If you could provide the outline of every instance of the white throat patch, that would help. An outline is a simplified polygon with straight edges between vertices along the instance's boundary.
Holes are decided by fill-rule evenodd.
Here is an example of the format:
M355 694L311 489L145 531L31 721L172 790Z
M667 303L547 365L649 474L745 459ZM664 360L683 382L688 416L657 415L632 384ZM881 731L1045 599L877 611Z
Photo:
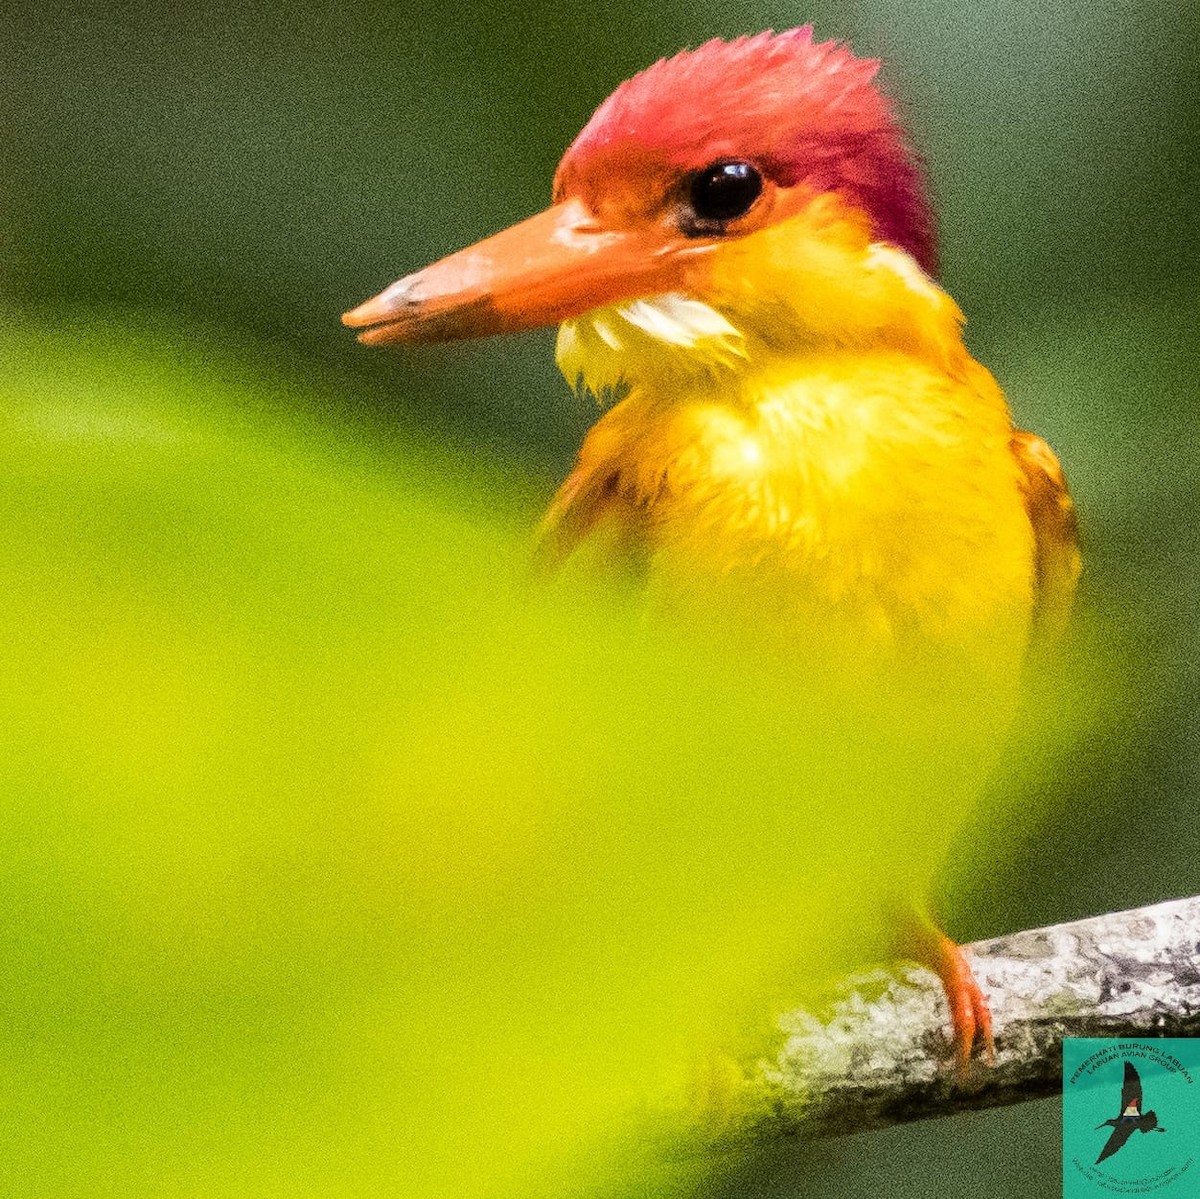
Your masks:
M716 373L746 358L745 337L723 314L702 301L675 292L627 301L593 310L563 323L559 329L555 355L567 382L602 396L618 391L623 386L665 376Z

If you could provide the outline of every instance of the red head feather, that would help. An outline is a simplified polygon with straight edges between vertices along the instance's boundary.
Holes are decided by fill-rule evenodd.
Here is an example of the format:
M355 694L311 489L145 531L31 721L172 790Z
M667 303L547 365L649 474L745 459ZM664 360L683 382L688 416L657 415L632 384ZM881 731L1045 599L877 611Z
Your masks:
M936 270L935 238L919 166L897 123L891 105L874 84L878 61L859 59L836 42L813 43L810 25L780 34L765 33L728 42L715 40L658 62L619 86L602 104L565 154L556 176L556 194L592 191L619 174L629 160L652 157L680 171L696 170L720 159L748 158L780 186L806 185L817 191L840 191L871 220L875 237L908 251L930 274Z

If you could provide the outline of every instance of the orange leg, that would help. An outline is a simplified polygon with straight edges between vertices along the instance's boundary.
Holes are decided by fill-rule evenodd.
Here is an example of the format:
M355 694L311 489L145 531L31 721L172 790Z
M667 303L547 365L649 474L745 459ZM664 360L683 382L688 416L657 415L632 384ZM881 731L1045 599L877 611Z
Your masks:
M906 923L901 943L904 952L936 972L943 985L950 1011L955 1051L956 1075L961 1083L969 1073L972 1056L976 1045L981 1043L984 1060L990 1065L996 1060L990 1008L963 949L941 931L923 911L916 911Z

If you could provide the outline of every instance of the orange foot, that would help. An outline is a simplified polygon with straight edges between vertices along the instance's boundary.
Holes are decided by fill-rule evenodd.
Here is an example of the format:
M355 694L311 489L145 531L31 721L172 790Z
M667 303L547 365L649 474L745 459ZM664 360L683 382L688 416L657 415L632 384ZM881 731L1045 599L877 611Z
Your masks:
M996 1061L990 1009L963 949L948 937L921 912L907 931L904 947L918 961L935 971L941 980L950 1010L955 1051L956 1076L960 1084L966 1080L976 1044L981 1043L984 1060L991 1066Z

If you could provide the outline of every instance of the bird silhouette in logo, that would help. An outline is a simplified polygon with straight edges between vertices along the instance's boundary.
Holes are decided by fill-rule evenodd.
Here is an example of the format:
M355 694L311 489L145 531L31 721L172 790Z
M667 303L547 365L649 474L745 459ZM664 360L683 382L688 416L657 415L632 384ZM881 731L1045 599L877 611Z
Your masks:
M1167 1131L1159 1126L1155 1111L1142 1112L1142 1087L1140 1077L1131 1062L1126 1060L1121 1098L1121 1112L1117 1118L1107 1120L1096 1128L1112 1127L1113 1131L1097 1159L1096 1165L1117 1153L1125 1144L1135 1130L1145 1133L1150 1131L1161 1132Z

